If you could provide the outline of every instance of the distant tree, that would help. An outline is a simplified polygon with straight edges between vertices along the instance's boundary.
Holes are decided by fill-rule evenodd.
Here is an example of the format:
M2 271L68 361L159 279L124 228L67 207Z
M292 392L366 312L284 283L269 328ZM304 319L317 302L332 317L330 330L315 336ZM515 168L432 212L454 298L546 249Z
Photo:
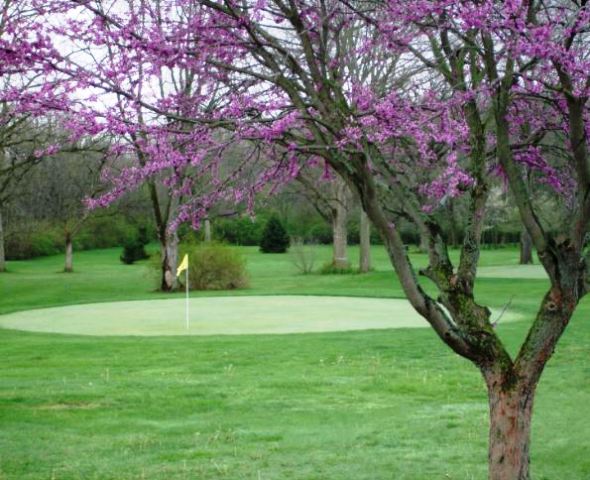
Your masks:
M272 215L268 221L263 232L260 247L261 252L266 253L285 253L290 245L290 240L286 231L277 216Z
M74 144L65 143L59 146L60 151L51 158L47 158L28 176L26 184L21 189L21 194L27 199L23 199L24 207L30 217L39 220L44 220L60 226L63 232L64 250L64 272L69 273L74 272L73 261L74 240L86 221L92 213L85 205L85 199L98 194L101 190L100 174L103 165L101 153L104 149L104 145L98 140L94 142L78 142Z
M347 185L339 178L335 178L329 181L319 179L319 174L312 169L306 169L299 172L296 179L300 187L299 192L309 201L324 220L332 226L332 243L333 247L332 266L336 269L343 269L350 268L347 251L347 219L351 204L351 193Z

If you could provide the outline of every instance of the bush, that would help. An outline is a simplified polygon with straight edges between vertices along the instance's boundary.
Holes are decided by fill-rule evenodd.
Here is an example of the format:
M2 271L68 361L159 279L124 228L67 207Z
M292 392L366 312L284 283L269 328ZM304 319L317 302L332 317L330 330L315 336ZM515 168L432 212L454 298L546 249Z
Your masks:
M85 222L81 230L74 239L76 250L84 250L100 248L106 248L118 246L124 246L138 234L136 225L135 225L123 216L103 216L99 215L91 217ZM147 230L149 222L142 222ZM155 231L154 227L150 225L149 232Z
M196 290L220 290L244 288L248 286L248 279L246 269L246 262L243 256L234 248L218 244L212 243L195 246L184 249L179 258L183 258L186 252L189 256L189 288Z
M149 256L145 250L145 246L150 242L147 233L147 229L141 226L137 231L137 232L126 240L123 246L123 252L120 257L121 262L129 265L137 261L149 258Z
M264 253L285 253L289 247L290 241L289 237L286 231L277 216L272 216L266 224L260 244L260 251Z
M248 217L230 219L221 219L213 222L213 237L221 241L237 245L252 246L259 245L262 237L262 231L264 224L259 220L255 221Z
M340 274L355 274L359 273L358 269L351 267L336 267L332 261L323 265L319 272L319 273L323 275Z
M63 230L54 226L44 223L36 223L24 226L23 230L6 236L5 242L6 256L8 260L19 260L63 253L64 249L64 241Z
M324 245L332 244L333 238L333 234L331 226L325 222L315 224L309 231L308 238L315 242Z
M313 272L316 255L316 246L312 244L305 244L301 239L297 239L293 244L290 250L290 254L292 262L297 269L302 274L309 274Z

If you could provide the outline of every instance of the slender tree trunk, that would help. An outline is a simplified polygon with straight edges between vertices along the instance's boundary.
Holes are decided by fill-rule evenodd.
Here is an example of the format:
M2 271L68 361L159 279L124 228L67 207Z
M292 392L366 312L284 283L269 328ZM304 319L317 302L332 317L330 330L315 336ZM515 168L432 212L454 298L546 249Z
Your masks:
M521 231L520 240L520 259L519 263L522 265L531 264L533 263L532 248L532 240L526 228L523 227Z
M523 386L518 383L510 388L505 386L506 382L495 380L493 376L487 379L490 415L489 448L489 480L530 480L529 466L530 462L530 434L534 392L534 386Z
M6 271L5 245L3 225L3 223L2 212L0 208L0 273Z
M212 239L211 230L211 224L209 219L208 218L204 220L204 240L206 243L210 243Z
M71 232L66 231L65 236L65 261L64 272L69 273L73 273L73 241Z
M161 277L160 290L165 291L172 291L176 289L178 285L176 274L176 270L178 261L178 239L176 235L165 236L160 240L161 258L161 270L162 274Z
M364 210L361 207L360 220L360 245L359 272L364 273L369 272L371 268L371 254L370 231L370 222Z
M333 267L340 268L344 269L349 267L347 252L347 187L345 183L339 179L336 186L336 200L332 212L333 247Z

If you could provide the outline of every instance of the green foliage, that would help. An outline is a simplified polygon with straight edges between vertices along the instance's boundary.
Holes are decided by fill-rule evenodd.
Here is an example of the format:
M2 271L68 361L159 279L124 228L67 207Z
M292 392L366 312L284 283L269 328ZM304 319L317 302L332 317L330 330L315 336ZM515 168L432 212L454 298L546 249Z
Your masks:
M330 225L324 221L316 223L309 229L306 240L307 239L322 245L327 245L332 244L332 230Z
M63 253L64 249L64 230L60 225L47 222L31 222L20 229L7 236L5 246L8 260L21 260L44 256L48 256ZM82 228L73 238L74 251L87 250L120 246L125 246L135 241L138 235L138 227L121 215L90 217L84 224ZM154 228L146 221L141 227L146 244L155 237L149 234Z
M120 257L121 262L128 265L132 264L137 261L149 258L149 256L144 248L149 242L149 238L147 234L147 229L144 227L139 227L135 233L126 240L123 246L123 252Z
M248 217L241 217L230 219L221 219L213 221L213 234L214 238L220 241L233 244L233 245L252 246L259 245L262 237L262 231L265 223L259 218L255 220Z
M246 270L246 261L242 254L235 248L215 243L190 246L185 248L179 258L183 258L186 252L189 256L189 288L196 290L230 290L248 287L248 278Z
M121 215L116 215L100 216L91 217L86 221L78 235L75 238L75 246L77 250L84 250L100 248L107 248L117 246L124 246L132 238L138 235L138 229L137 225ZM151 241L155 239L155 235L148 235L148 232L155 232L155 229L146 220L140 224Z
M272 215L265 226L260 244L260 251L263 253L285 253L290 245L290 240L286 231L277 216Z
M60 253L64 250L64 238L63 231L56 227L45 223L37 223L39 224L29 225L27 229L8 236L5 243L6 254L8 260L20 260L42 256L54 255Z

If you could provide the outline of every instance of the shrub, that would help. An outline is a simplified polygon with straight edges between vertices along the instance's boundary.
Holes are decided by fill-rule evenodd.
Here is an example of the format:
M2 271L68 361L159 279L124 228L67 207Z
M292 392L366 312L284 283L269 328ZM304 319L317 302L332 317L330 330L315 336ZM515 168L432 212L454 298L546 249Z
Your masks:
M260 244L260 251L264 253L285 253L289 247L290 241L289 237L286 231L277 216L271 216L265 226Z
M79 233L75 238L76 248L82 250L120 246L124 246L133 238L137 235L137 226L123 216L116 215L102 216L91 216L85 223ZM154 227L150 225L148 231L155 231ZM146 235L149 222L145 221Z
M323 245L327 245L331 244L333 240L332 229L330 225L325 222L321 222L314 225L310 230L308 234L308 238L312 239L312 241Z
M296 239L290 249L290 254L292 262L297 269L302 274L309 274L313 272L316 255L316 246L312 244L306 244L300 239Z
M20 260L62 253L64 248L64 242L63 231L59 228L44 222L42 223L33 223L23 226L22 230L7 235L5 242L6 256L8 260Z
M332 261L323 265L319 273L323 275L340 274L355 274L359 273L357 268L349 267L336 267Z
M125 242L123 246L123 252L120 257L121 262L128 264L132 264L137 261L149 258L149 256L145 250L145 247L149 241L146 228L140 227L135 234L129 237Z
M184 249L179 258L183 258L186 252L189 256L189 288L196 290L220 290L246 288L248 283L245 258L234 248L214 243L195 246Z
M213 222L213 238L236 245L252 246L259 245L262 237L262 231L264 224L259 219L255 221L248 217L240 217L242 218L224 219L217 220Z

